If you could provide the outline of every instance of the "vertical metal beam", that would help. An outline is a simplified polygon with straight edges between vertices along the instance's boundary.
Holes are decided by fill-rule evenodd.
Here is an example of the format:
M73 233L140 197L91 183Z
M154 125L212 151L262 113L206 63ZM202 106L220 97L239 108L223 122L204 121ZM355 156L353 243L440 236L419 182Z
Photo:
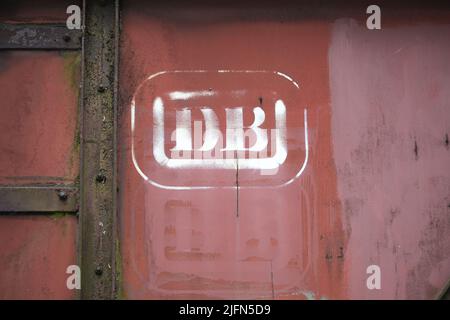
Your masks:
M115 251L116 183L116 135L117 97L118 23L118 0L84 0L84 34L82 47L83 55L82 139L81 170L81 208L80 212L81 228L81 279L81 299L112 299L115 295L114 289Z

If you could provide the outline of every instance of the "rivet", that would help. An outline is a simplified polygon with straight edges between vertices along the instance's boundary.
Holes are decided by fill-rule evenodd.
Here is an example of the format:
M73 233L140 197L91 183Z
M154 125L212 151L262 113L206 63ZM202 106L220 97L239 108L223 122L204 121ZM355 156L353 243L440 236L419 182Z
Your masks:
M102 84L98 86L98 92L102 93L105 92L106 89L104 85L103 86Z
M59 199L62 201L66 201L68 197L68 194L67 193L63 191L59 191L58 194Z
M95 273L97 276L101 276L103 272L102 268L99 266L98 266L95 271Z
M96 176L96 181L99 183L105 183L106 181L106 176L104 174L100 173Z

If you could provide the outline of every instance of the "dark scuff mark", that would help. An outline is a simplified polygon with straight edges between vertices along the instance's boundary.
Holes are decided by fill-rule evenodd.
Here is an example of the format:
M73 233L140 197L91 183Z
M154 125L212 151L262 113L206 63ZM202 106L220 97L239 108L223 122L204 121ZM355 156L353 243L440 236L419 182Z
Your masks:
M446 133L445 136L445 138L444 142L446 146L447 149L449 149L449 140L448 133Z
M272 299L275 299L274 286L273 275L273 271L272 260L270 260L270 264L271 276L271 283L272 295Z
M0 54L0 72L4 72L9 68L11 64L9 60L11 59L12 55L13 54L9 51L1 51Z
M395 219L399 214L400 213L400 209L396 208L391 208L390 213L390 215L389 224L392 225Z
M426 299L430 297L438 298L446 283L439 284L430 282L430 278L433 272L437 270L438 266L444 263L448 259L450 232L450 215L446 214L446 210L445 205L438 203L431 203L423 214L429 218L420 235L417 249L421 254L419 259L413 268L407 272L406 289L406 299ZM440 186L446 189L447 181Z
M418 160L418 147L416 139L414 142L414 152L416 160Z
M343 259L344 257L344 252L343 247L339 247L339 255L336 257L339 259Z

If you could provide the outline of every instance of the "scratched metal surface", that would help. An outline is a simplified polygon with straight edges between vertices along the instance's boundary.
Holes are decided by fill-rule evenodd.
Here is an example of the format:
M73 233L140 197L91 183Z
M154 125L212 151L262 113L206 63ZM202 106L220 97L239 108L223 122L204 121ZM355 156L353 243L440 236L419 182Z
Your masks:
M449 76L449 12L444 5L403 7L384 4L382 32L365 30L365 6L356 4L345 7L335 5L276 5L264 2L216 5L204 2L166 6L126 0L122 7L120 90L119 200L120 206L123 296L129 298L260 298L293 299L348 298L377 299L434 298L450 277L450 187L448 134L450 121ZM176 124L175 108L192 108L192 121L202 119L198 108L207 106L216 113L222 130L226 120L224 108L243 105L244 123L249 126L253 121L252 108L260 105L265 112L268 129L273 126L274 108L271 92L283 92L278 82L265 78L236 77L216 82L214 72L196 78L185 74L148 79L151 75L172 70L259 70L284 73L299 84L299 90L283 93L287 108L287 146L288 156L276 175L260 176L258 170L171 169L155 160L154 100L163 96L165 115L164 150L167 154L174 145L170 133ZM187 100L178 104L168 98L177 88L218 92L217 96ZM290 184L280 187L275 186L304 161L306 152L303 112L307 108L308 160L304 171ZM382 290L368 290L366 286L366 268L372 264L380 265L382 272ZM226 87L246 91L243 100L226 98ZM184 188L202 185L211 187L206 189ZM133 132L132 123L133 98L135 114Z

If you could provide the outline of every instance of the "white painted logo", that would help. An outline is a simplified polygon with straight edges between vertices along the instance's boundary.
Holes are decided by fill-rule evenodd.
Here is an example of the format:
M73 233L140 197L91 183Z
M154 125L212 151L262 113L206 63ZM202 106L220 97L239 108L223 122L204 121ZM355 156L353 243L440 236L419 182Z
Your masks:
M369 290L377 289L377 290L381 289L381 270L379 266L377 265L371 265L367 267L366 272L366 273L370 275L367 279L366 281L366 285Z
M288 157L289 149L287 145L287 117L289 113L284 97L278 96L276 91L270 92L272 98L263 106L238 106L247 99L248 91L244 88L225 89L220 87L223 83L231 82L223 76L230 75L237 79L242 75L246 82L249 76L261 75L265 77L271 76L274 83L283 81L281 85L283 93L288 89L296 95L299 85L292 78L279 72L259 71L231 71L227 70L209 71L198 70L194 71L165 71L152 75L138 88L131 105L132 153L133 162L139 174L147 181L158 187L173 189L187 189L212 188L208 185L196 186L167 186L149 178L140 164L142 160L138 163L135 140L137 135L147 139L146 131L141 129L142 134L136 134L137 122L142 121L136 114L138 108L146 116L151 115L152 121L147 120L146 124L140 125L146 129L152 124L152 140L143 145L146 149L151 143L153 158L160 167L148 171L163 170L195 170L199 169L212 170L258 170L261 175L276 175ZM199 75L203 75L205 82L215 84L217 88L201 88L197 90L174 90L166 89L158 92L159 83L152 83L150 90L148 84L161 75L177 76L175 80L166 81L171 85L178 80L183 84L201 82ZM303 121L297 121L295 126L303 126L304 152L303 164L293 177L276 186L287 185L299 177L307 165L308 151L307 110L302 111ZM219 101L228 101L231 105L218 107L213 104ZM175 128L166 125L167 119L174 119ZM244 126L244 118L253 120L250 125ZM180 80L180 76L192 77L192 81ZM193 113L201 115L200 120L193 120ZM141 151L144 160L148 158L148 151ZM267 119L267 114L271 114L273 119ZM166 85L162 79L160 86ZM140 93L146 90L150 93Z
M218 128L218 121L215 112L209 108L201 109L205 122L206 132L202 138L201 122L196 121L194 125L195 149L193 145L191 123L191 111L187 109L176 111L176 129L174 133L176 145L171 151L171 158L167 157L164 148L165 144L164 135L164 106L161 98L157 97L153 104L154 131L153 140L153 153L156 160L161 166L177 169L208 168L215 168L236 170L237 166L241 169L259 169L264 174L273 174L273 171L268 172L264 170L277 169L287 158L286 137L286 108L282 100L278 100L275 105L276 128L271 130L272 136L275 140L275 155L268 157L259 153L268 148L267 131L258 127L264 122L265 114L261 107L253 108L254 122L246 131L243 125L243 108L226 108L226 145L224 149L219 142L223 141L221 132ZM251 131L256 135L256 141L251 141L252 147L244 148L244 137L252 138ZM251 151L246 158L244 151ZM214 154L210 152L214 149L218 150ZM238 152L236 158L234 150ZM198 143L204 140L203 145Z

